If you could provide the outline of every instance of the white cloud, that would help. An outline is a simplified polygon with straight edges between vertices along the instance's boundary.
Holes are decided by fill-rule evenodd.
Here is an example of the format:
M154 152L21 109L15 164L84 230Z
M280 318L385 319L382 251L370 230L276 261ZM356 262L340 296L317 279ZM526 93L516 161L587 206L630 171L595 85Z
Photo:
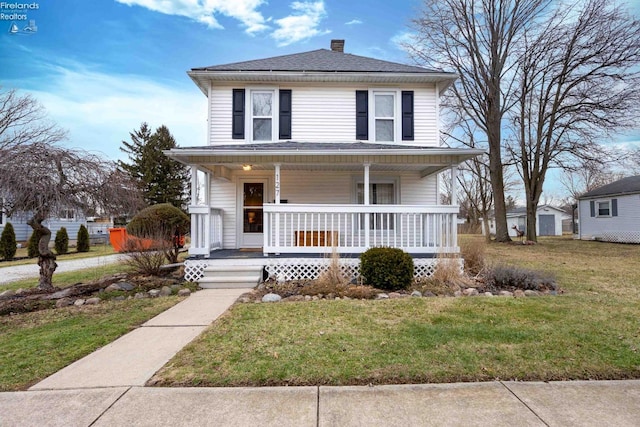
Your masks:
M221 24L216 20L215 15L219 14L239 20L246 28L246 32L251 34L265 30L269 28L266 24L267 21L257 9L266 2L263 0L116 0L117 2L131 6L137 5L161 13L171 15L183 16L204 24L212 28L223 28Z
M326 17L326 13L323 0L313 2L309 1L308 2L296 1L291 4L291 8L294 10L294 14L274 21L279 28L270 35L277 41L279 46L285 46L295 42L307 39L312 37L329 33L331 31L318 29L320 22Z
M407 51L407 47L415 44L417 40L417 34L412 32L404 31L395 34L390 40L393 45L400 50Z
M169 128L180 146L206 145L206 97L195 87L177 85L173 82L162 83L134 75L109 75L77 67L57 67L52 70L49 80L51 90L31 91L35 98L43 104L50 116L61 127L69 130L69 139L64 145L101 153L110 159L123 158L124 154L119 151L121 140L129 140L129 132L139 128L141 122L145 121L154 129L164 124Z
M345 25L354 25L361 24L364 22L358 19L354 19L350 21L345 23Z

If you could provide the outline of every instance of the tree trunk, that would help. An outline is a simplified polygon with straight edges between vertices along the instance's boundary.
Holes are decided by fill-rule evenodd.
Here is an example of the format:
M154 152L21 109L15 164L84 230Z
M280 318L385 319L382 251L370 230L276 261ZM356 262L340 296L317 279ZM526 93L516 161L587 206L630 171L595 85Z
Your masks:
M41 213L37 213L26 223L32 228L33 232L39 233L40 237L38 243L38 251L39 253L38 264L40 268L40 275L38 288L42 290L50 291L55 288L52 283L52 277L57 267L56 256L49 250L49 244L51 237L51 232L46 226L42 225L45 215Z
M484 214L482 220L482 225L484 232L485 239L488 243L489 242L491 241L491 237L489 223L488 214Z
M536 215L537 205L533 207L531 203L527 203L526 222L526 240L529 241L537 242L536 227L536 222L537 220Z

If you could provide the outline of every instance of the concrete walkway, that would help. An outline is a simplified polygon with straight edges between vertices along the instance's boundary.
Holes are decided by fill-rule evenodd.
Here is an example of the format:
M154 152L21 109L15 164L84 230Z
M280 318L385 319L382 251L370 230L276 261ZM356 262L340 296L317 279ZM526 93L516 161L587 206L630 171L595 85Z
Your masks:
M142 386L181 349L198 335L233 304L241 294L251 289L206 289L195 293L166 311L148 321L140 327L68 366L33 386L30 390L40 390L135 386Z
M55 273L59 273L79 270L103 266L121 261L126 256L119 254L94 257L73 260L67 260L57 261L58 266ZM20 280L39 277L39 266L35 262L32 264L4 267L0 267L0 290L1 285Z
M456 384L359 387L284 387L262 388L157 388L125 387L0 393L0 426L275 426L279 427L354 426L615 426L638 426L640 418L640 381L578 381L542 383L500 382Z

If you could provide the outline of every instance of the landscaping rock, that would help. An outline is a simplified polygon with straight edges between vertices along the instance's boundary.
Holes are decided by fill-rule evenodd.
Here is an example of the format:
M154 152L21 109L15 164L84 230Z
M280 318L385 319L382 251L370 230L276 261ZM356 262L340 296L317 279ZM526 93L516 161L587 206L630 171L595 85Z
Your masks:
M401 298L404 296L401 294L396 292L392 292L388 294L390 299L396 299Z
M163 286L160 291L159 294L161 296L170 296L172 292L171 288L167 286Z
M272 293L268 293L262 297L262 302L277 302L281 300L282 299L280 295Z
M312 298L313 301L318 301L320 298L316 295L315 294Z
M183 288L185 289L180 289L177 294L182 297L186 296L190 296L191 292L191 290L187 288Z
M389 299L389 295L385 293L380 293L376 295L376 299L380 300L383 299Z
M483 295L487 297L493 297L494 295L490 292L485 292Z
M454 293L454 297L459 297L463 296L463 293L462 292L458 290L459 291L455 291Z
M119 284L114 283L105 288L104 291L107 292L120 291L122 290Z
M300 295L293 295L283 299L283 301L288 301L295 302L304 301L304 296Z
M75 306L81 306L85 304L85 300L83 299L76 299L73 304Z
M555 296L559 293L558 292L554 290L550 290L552 291L549 291L549 295Z
M157 289L151 289L153 290L149 290L148 293L149 297L154 298L160 296L160 293L161 291Z
M180 291L182 288L182 286L177 284L175 284L170 286L171 290L176 292L176 293Z
M57 301L56 302L56 308L60 308L68 306L73 305L73 301L69 299L61 299Z
M249 303L253 302L253 299L249 297L245 296L242 296L237 300L241 303ZM180 295L179 293L178 295Z
M130 291L134 289L135 287L134 285L128 282L121 282L117 285L119 286L121 290L126 291Z
M21 295L26 292L25 291L23 288L18 288L20 289L15 290L15 295Z
M435 295L434 293L429 291L425 291L423 295L423 297L436 297L436 293Z
M139 292L134 295L135 300L136 299L141 299L148 298L148 294L143 292Z
M531 290L525 290L524 293L525 296L530 297L534 296L538 296L540 295L537 291Z
M513 293L509 291L505 291L503 290L498 293L499 296L513 297Z
M93 298L90 298L85 301L85 305L96 305L100 303L100 298L95 297L91 297Z
M517 298L522 297L526 296L525 295L524 291L520 290L515 290L513 294L513 296Z
M0 298L8 298L15 295L16 292L13 290L7 290L1 293L0 294Z
M311 301L312 299L313 298L309 295L305 295L304 298L305 301Z
M477 289L473 288L467 288L462 291L463 295L468 296L477 296L479 293Z
M411 293L411 297L421 297L424 295L419 291L415 290Z

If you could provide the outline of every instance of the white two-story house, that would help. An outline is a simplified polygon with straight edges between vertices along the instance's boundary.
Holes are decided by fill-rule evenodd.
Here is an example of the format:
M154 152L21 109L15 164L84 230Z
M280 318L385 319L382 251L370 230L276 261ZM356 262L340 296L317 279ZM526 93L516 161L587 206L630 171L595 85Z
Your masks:
M229 266L232 259L248 259L266 266L269 273L289 277L312 277L327 257L317 255L338 251L357 273L357 255L374 246L399 247L415 256L418 274L431 272L435 254L459 252L456 231L457 202L444 206L439 204L438 172L453 168L453 186L457 165L482 151L441 147L439 131L439 97L457 79L455 74L343 53L344 40L332 40L331 48L250 61L192 69L188 74L208 99L208 140L206 146L173 149L165 154L192 167L192 226L190 254L193 258L187 262L187 275L194 280L207 281L201 276L217 268L214 264L222 257Z

